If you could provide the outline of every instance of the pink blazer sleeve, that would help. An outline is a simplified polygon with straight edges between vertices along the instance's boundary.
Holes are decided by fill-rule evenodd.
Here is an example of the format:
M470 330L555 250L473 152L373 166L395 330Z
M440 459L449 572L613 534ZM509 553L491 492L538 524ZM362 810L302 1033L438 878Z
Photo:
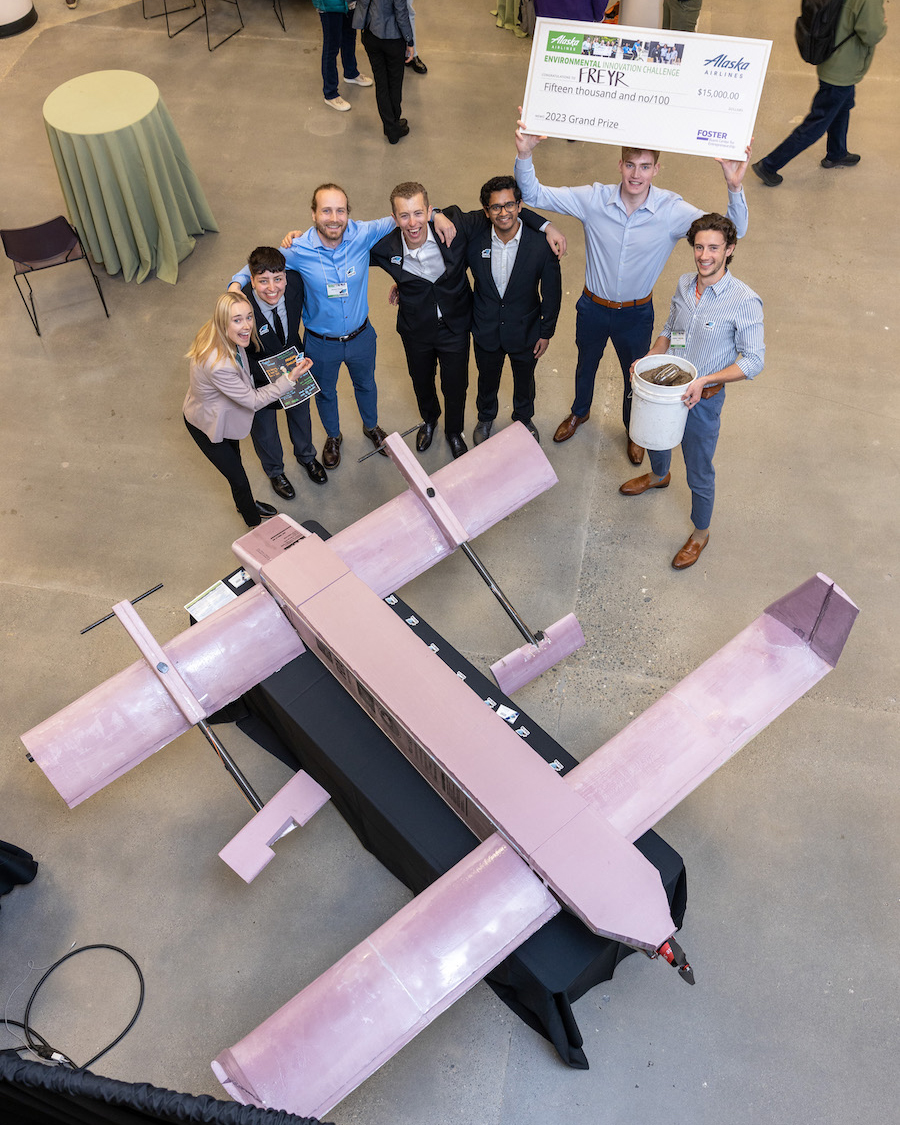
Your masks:
M249 435L255 411L267 405L288 392L294 384L284 375L270 386L258 389L254 387L249 371L249 365L244 349L239 349L243 367L217 356L215 360L203 365L191 363L189 388L184 404L184 415L189 422L204 432L211 441L218 442L227 439L242 439Z

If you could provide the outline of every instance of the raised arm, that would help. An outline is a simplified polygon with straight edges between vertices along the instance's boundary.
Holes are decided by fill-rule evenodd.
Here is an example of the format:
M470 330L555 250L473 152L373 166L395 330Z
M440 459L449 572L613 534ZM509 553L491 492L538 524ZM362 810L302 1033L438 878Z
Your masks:
M722 167L723 172L729 192L739 192L750 161L752 149L752 138L746 149L746 157L741 161L719 157L715 158Z
M515 135L515 141L518 158L525 159L530 157L535 147L542 141L548 139L543 135L537 135L526 132L526 128L523 120L518 120ZM519 107L520 114L523 107Z

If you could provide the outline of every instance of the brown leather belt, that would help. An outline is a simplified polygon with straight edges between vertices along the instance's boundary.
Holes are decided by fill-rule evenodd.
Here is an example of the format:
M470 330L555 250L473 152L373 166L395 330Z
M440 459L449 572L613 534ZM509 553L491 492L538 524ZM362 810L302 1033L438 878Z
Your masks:
M652 293L643 298L635 300L622 302L613 302L594 295L585 285L583 292L587 296L595 303L606 308L617 310L645 305L652 300Z
M723 384L710 385L706 385L701 391L700 397L706 399L714 396L723 389Z

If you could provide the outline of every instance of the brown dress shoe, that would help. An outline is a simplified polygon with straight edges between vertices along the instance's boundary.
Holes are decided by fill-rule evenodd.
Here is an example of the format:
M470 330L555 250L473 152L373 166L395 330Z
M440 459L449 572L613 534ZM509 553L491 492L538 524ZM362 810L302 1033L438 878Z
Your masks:
M363 426L363 433L376 447L379 453L383 456L388 457L388 452L382 446L388 435L385 432L378 424L370 428Z
M564 420L557 429L553 437L553 442L560 443L570 439L574 434L577 428L590 418L590 410L588 413L582 416L577 416L571 413Z
M640 465L644 458L645 452L645 448L638 445L634 442L629 437L627 441L627 455L632 464L636 465Z
M339 433L336 437L328 436L323 449L322 461L326 469L331 470L335 469L340 464L341 456L340 447L342 440L342 434Z
M670 473L658 480L654 482L654 474L648 473L625 482L619 489L620 493L627 496L636 496L644 493L649 489L655 488L660 489L668 487L670 482Z
M709 540L708 536L704 541L698 542L690 538L674 557L671 564L674 569L681 570L685 569L691 566L695 563L706 546Z

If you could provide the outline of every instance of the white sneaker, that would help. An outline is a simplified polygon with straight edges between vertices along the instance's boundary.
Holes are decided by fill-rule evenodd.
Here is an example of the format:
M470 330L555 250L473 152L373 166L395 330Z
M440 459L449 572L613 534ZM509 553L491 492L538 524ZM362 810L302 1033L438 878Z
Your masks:
M326 105L328 105L339 111L348 111L352 108L351 104L341 97L338 96L332 99L324 99Z
M345 77L344 81L348 83L355 84L362 87L369 87L374 84L372 78L360 73L356 78L349 78Z

